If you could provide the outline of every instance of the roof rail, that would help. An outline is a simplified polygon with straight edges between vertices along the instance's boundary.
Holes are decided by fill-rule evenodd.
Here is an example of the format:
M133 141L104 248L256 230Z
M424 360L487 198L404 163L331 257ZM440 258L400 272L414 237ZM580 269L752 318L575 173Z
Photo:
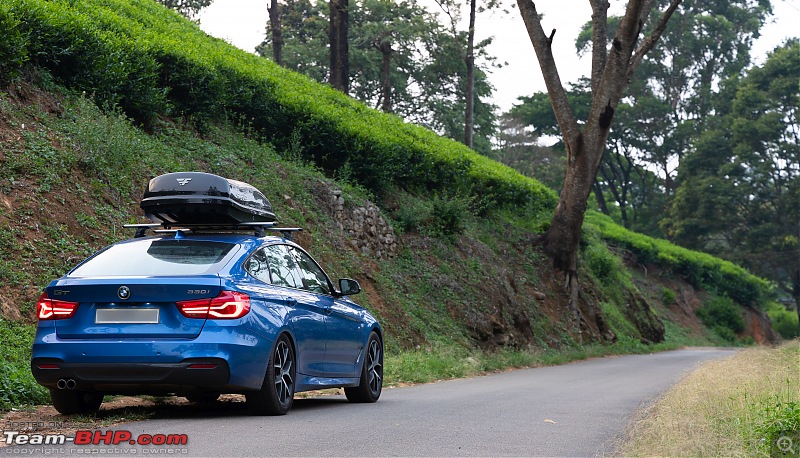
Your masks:
M164 223L126 224L122 227L129 228L137 229L133 238L140 238L145 236L147 231L150 230L155 233L178 231L189 231L195 233L222 232L235 232L239 231L252 232L258 237L262 237L266 235L266 231L280 232L284 238L291 240L294 232L302 231L302 228L296 227L275 227L276 222L251 222L220 224L187 224L163 222Z

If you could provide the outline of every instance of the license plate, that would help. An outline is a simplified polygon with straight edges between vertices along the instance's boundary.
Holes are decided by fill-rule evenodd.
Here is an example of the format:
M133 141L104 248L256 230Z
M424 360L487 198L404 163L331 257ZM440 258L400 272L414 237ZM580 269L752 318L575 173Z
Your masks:
M138 308L134 309L96 309L96 324L120 324L124 323L143 324L155 324L159 323L159 309L155 308Z

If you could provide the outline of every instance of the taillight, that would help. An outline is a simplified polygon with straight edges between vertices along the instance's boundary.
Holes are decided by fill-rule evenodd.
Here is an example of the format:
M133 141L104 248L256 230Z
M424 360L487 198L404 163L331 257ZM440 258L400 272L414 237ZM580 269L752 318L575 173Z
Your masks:
M45 291L39 298L37 305L37 316L39 320L54 320L71 318L74 314L79 304L76 302L72 302L50 299Z
M217 297L184 301L180 301L176 303L181 313L188 318L211 319L233 319L240 318L248 313L250 309L250 301L249 296L243 293L231 291L222 291Z

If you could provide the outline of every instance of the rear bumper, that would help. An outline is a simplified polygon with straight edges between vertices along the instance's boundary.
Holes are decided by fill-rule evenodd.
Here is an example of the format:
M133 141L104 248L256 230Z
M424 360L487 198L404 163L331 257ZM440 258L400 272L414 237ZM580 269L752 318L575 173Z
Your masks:
M180 386L193 387L216 386L220 392L241 392L261 388L264 379L272 338L221 327L208 327L196 339L126 339L110 340L62 339L57 336L54 329L40 325L32 347L32 372L38 383L51 388L62 378L71 378L82 388L108 392L130 393L137 391L142 393L171 392L170 387ZM217 366L212 369L189 368L198 361L210 361ZM53 364L52 368L41 368L42 364Z
M143 392L164 393L203 389L223 391L236 387L230 386L230 370L226 361L219 358L190 358L177 363L68 363L56 358L34 358L31 363L31 370L37 382L46 387L55 389L64 386L66 381L75 381L68 384L70 388L111 393Z

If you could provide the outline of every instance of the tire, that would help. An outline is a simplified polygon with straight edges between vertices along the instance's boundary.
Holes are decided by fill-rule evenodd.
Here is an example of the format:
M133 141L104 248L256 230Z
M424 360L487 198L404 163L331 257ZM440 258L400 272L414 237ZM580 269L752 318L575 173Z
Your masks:
M83 414L95 414L99 409L103 400L103 394L91 391L69 390L63 390L51 388L50 391L51 401L55 409L60 413L64 415Z
M268 362L265 376L261 389L247 394L246 399L250 411L257 415L285 415L292 407L295 388L296 363L295 354L291 342L286 334L282 334L275 343Z
M382 390L383 372L383 349L382 344L376 332L373 331L370 335L366 348L365 359L361 373L359 386L355 387L346 387L344 390L348 401L356 403L373 403L377 401L380 396Z

